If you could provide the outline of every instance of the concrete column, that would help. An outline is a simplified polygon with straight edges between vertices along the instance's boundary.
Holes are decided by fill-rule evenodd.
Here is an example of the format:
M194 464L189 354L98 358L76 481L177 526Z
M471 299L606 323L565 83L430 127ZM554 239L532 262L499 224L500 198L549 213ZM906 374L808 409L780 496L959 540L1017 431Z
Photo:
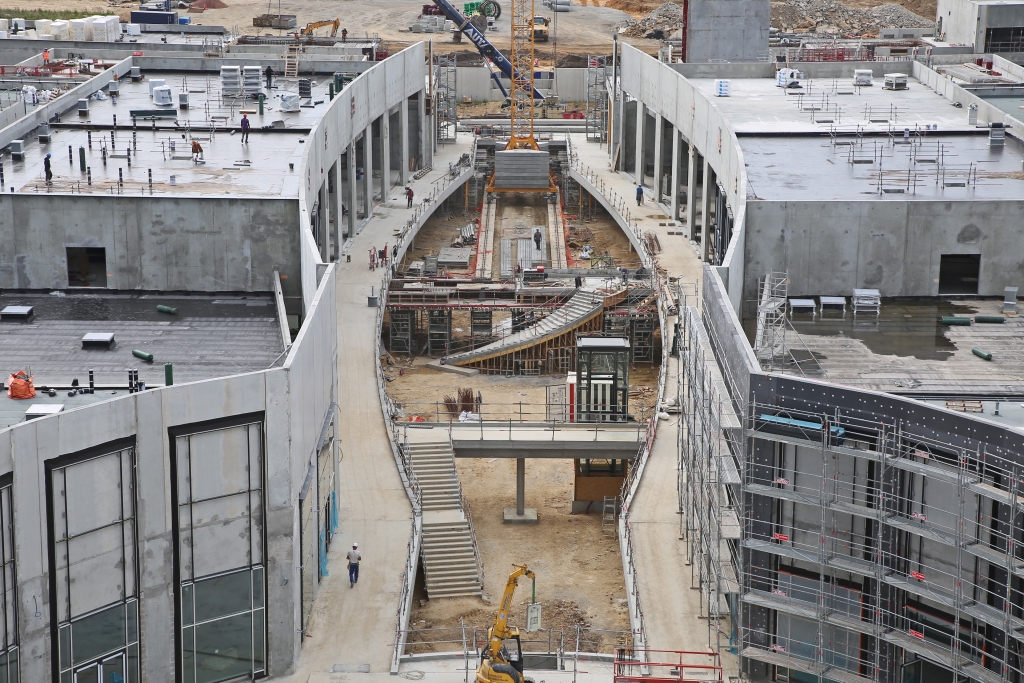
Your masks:
M704 169L702 189L702 217L701 221L702 231L702 248L703 260L706 262L710 261L713 251L711 235L711 216L712 198L715 187L715 181L713 177L713 171L705 157L704 162Z
M364 175L363 179L364 183L364 218L368 218L372 215L373 199L373 183L372 179L373 169L373 138L372 123L364 130L363 137Z
M517 458L516 471L516 514L522 517L525 513L525 458Z
M678 130L673 127L672 136L670 191L671 217L673 221L679 220L679 204L678 200L680 153L680 134Z
M663 172L662 168L664 121L661 115L656 112L655 117L654 146L654 177L653 175L655 201L661 202L663 198L662 185Z
M644 177L643 155L644 126L646 114L646 109L643 103L638 100L636 109L635 144L635 170L634 177L637 183L642 185Z
M330 219L331 215L329 196L329 181L326 177L322 184L322 189L320 195L319 223L320 227L319 232L321 237L320 252L322 262L326 263L330 261L331 251Z
M399 106L400 112L400 158L399 169L400 183L403 187L408 184L409 178L408 167L409 169L409 128L408 103L406 99L403 99Z
M425 103L427 94L425 89L419 91L417 100L418 106L419 149L417 153L420 159L420 164L418 168L424 168L430 165L431 153L430 155L431 146L428 134L429 126L426 125L426 116Z
M386 201L391 187L390 166L391 161L390 144L390 128L389 113L385 112L380 118L381 144L381 167L382 181L381 185L382 191L382 202Z
M688 145L689 149L688 164L687 189L686 222L690 241L696 241L696 192L697 160L698 154L693 143Z
M357 201L356 160L356 142L350 142L347 153L348 197L347 203L348 207L347 233L349 238L353 238L356 233Z
M618 171L625 171L625 128L624 123L626 118L625 113L626 104L625 101L625 93L623 97L617 102L613 100L610 104L610 108L618 107L618 118L615 123L616 129L614 144L609 146L614 148L618 151L617 161L615 158L615 150L612 151L613 159L617 164L613 170Z
M334 216L334 250L335 260L340 261L342 249L344 243L345 223L345 219L342 208L344 201L344 196L342 182L341 156L333 167L333 174L335 190L334 201L332 208L332 213Z

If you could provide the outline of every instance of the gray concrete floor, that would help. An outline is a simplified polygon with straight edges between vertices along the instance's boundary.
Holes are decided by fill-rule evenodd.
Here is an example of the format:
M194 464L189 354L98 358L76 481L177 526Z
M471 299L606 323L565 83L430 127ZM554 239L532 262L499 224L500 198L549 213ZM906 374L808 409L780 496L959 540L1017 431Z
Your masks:
M300 168L307 132L328 107L328 81L322 78L312 91L312 100L324 103L293 112L280 112L280 93L298 91L298 79L274 79L274 89L267 94L263 115L259 115L256 101L221 96L220 76L216 74L201 77L148 71L141 82L133 83L127 78L121 80L118 99L89 100L89 116L82 116L73 110L62 115L60 124L52 126L50 143L39 143L36 134L27 137L25 159L4 163L5 191L46 193L42 158L50 152L54 180L49 190L55 192L201 195L205 194L297 198L301 180L288 164ZM175 111L177 120L143 121L133 131L130 110L166 109ZM172 90L173 106L160 108L152 103L149 89L151 79L163 79ZM252 127L249 144L242 144L239 129L242 111L248 112ZM205 164L192 162L191 141L194 137L203 148ZM85 148L87 168L91 169L92 185L88 185L88 174L80 168L79 148ZM189 92L189 109L178 109L178 93ZM262 130L276 121L284 121L284 129ZM113 144L110 134L116 115L117 127ZM153 172L153 187L149 187L149 170ZM217 116L215 133L208 129ZM119 170L125 183L118 187ZM131 148L131 164L124 155ZM104 164L103 147L108 153Z

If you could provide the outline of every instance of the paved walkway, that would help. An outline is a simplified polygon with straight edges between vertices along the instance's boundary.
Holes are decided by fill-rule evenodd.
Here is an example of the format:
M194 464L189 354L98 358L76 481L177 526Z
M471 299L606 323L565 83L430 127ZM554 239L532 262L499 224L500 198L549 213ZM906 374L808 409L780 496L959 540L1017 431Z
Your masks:
M342 455L339 471L339 532L330 548L329 576L322 580L305 642L294 674L284 679L291 683L324 683L341 679L330 670L339 664L351 672L353 666L369 665L369 672L387 674L390 670L401 584L412 527L412 511L393 456L380 405L375 366L377 352L376 309L366 305L372 287L379 292L383 270L368 270L368 249L396 244L394 233L412 217L414 209L407 209L402 186L392 189L387 201L375 207L372 217L346 252L352 254L352 262L340 262L337 277L339 356L339 433ZM440 149L432 171L412 183L417 207L429 195L434 182L448 173L448 163L469 150L472 138L464 137L465 143ZM358 542L363 556L358 585L349 588L345 556L353 542Z
M649 645L652 649L703 650L709 646L708 620L700 618L700 591L691 587L691 569L687 564L687 546L680 536L680 517L678 513L678 472L677 457L678 417L660 423L655 443L630 508L634 556ZM688 237L688 229L669 224L668 210L652 201L653 191L648 178L646 203L638 208L635 204L636 183L630 175L611 172L606 147L586 142L584 135L572 135L575 150L582 165L601 178L605 188L633 202L629 207L641 230L657 234L663 251L656 256L657 263L672 276L689 285L682 290L691 297L688 304L695 305L693 284L702 282L702 263ZM673 397L677 395L678 360L670 357L664 396ZM723 621L722 630L723 664L727 673L736 673L736 658L727 654L729 624ZM674 317L668 320L670 330L675 321ZM712 633L709 641L714 642L716 636Z

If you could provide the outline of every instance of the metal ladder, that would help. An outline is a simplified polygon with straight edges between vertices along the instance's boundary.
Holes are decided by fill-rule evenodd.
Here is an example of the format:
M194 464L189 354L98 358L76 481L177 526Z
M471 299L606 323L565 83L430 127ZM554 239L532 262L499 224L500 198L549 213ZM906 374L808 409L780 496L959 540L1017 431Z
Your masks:
M603 497L602 518L602 536L606 535L616 537L617 535L617 523L616 525L618 495L606 496Z
M289 45L285 60L284 78L297 78L298 76L300 46L296 45Z

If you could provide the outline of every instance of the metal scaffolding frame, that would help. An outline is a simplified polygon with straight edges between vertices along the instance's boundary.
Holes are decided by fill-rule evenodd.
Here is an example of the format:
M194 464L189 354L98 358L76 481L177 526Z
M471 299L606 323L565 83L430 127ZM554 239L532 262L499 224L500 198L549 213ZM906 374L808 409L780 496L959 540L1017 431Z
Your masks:
M790 670L835 681L892 683L909 680L904 670L922 659L982 683L1014 683L1024 680L1024 550L1024 502L1019 457L995 446L955 444L924 436L919 425L901 420L871 422L835 406L814 414L752 402L745 418L749 457L743 458L741 496L742 549L747 559L740 571L742 609L738 647L740 656L766 664L769 676L788 676Z
M771 372L784 365L786 356L786 312L788 289L788 273L772 271L759 281L758 291L756 329L753 348L763 370Z
M457 139L458 114L457 109L457 79L456 56L438 56L435 71L435 80L436 114L435 118L436 132L436 139L439 144L454 143Z
M586 120L586 140L602 143L607 142L608 108L607 72L606 56L588 55L586 106L585 114Z
M681 416L678 429L679 477L678 493L684 528L680 531L687 541L688 559L691 569L691 587L700 590L702 615L707 615L709 644L719 653L723 617L729 619L730 645L734 640L739 579L738 572L740 531L739 514L741 481L737 458L743 448L742 423L731 402L722 376L718 370L708 337L695 307L685 307L682 312L680 369L678 375Z

